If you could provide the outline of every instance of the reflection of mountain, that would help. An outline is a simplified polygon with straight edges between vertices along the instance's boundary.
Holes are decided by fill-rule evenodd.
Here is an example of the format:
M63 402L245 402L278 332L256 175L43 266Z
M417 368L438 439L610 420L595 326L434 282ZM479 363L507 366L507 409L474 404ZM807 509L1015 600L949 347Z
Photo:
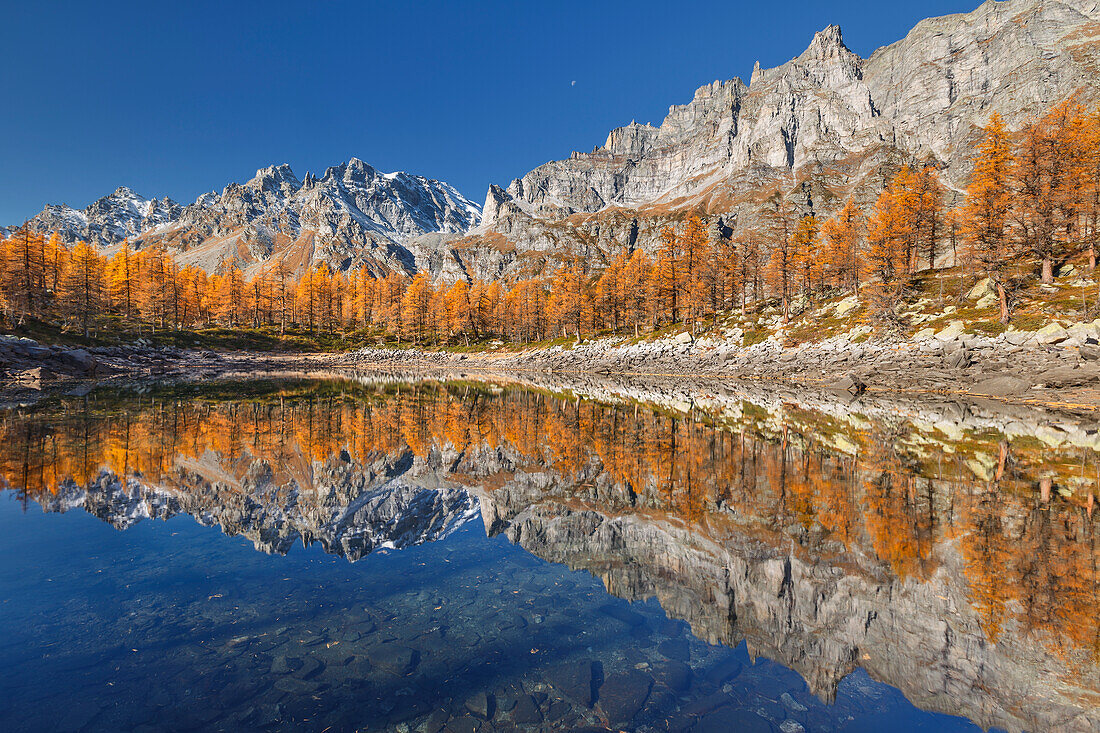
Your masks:
M229 404L224 411L202 406L180 408L169 417L159 411L97 415L89 412L67 425L79 433L53 433L36 424L23 424L29 444L40 440L58 449L59 460L35 467L46 482L33 496L47 512L81 508L122 530L144 518L164 519L187 513L205 526L219 525L227 535L244 535L265 553L286 554L299 538L306 546L318 542L325 551L354 561L380 547L400 548L440 539L478 515L478 501L463 487L436 481L433 468L407 450L371 451L355 456L325 439L319 424L317 434L297 432L299 417L307 424L311 414L324 419L333 413L327 409L284 410L277 418L268 413L270 432L244 431L238 420L254 419L261 413ZM97 457L78 448L94 444L104 453ZM173 421L171 434L158 418ZM13 476L10 454L4 475Z
M271 467L260 460L256 466L257 481L225 491L227 485L196 471L171 489L130 479L125 487L115 474L104 473L83 487L71 481L64 482L57 493L42 500L44 511L64 511L77 506L123 530L143 518L167 519L177 514L189 514L204 526L218 525L228 535L244 535L259 549L270 554L286 554L299 538L306 546L318 541L326 552L355 561L380 547L403 548L442 538L478 515L478 501L462 488L426 488L397 479L372 487L362 487L363 468L349 462L342 466L325 465L332 481L305 496L293 486L280 487L267 483Z
M995 725L1010 730L1095 730L1100 724L1095 660L1088 653L1045 633L1030 633L1021 622L1006 623L994 644L983 630L983 614L972 608L966 581L968 558L956 543L939 544L932 554L939 567L926 579L902 578L857 555L826 561L792 542L779 547L716 517L691 525L677 519L616 510L596 501L580 505L528 494L520 483L493 493L482 505L486 522L537 556L597 574L611 593L630 600L656 597L670 616L687 620L698 637L731 645L746 639L751 653L776 660L800 672L817 695L831 699L841 678L858 667L898 688L918 707L964 715L986 727ZM1062 619L1095 627L1095 611L1087 619ZM1053 655L1043 644L1057 643Z
M220 400L181 399L176 395L118 404L102 399L0 417L0 473L49 509L79 504L122 527L139 515L161 516L181 511L248 536L265 549L284 552L296 535L354 559L384 542L404 544L438 537L476 512L476 494L487 530L505 535L540 557L594 572L614 594L633 599L657 595L669 615L688 620L699 637L731 645L746 638L752 651L800 670L816 693L829 698L839 679L859 665L924 707L967 715L979 723L1015 729L1089 729L1100 724L1100 603L1100 556L1092 513L1094 484L1077 480L1096 473L1096 453L1070 441L1053 447L1013 427L1014 433L909 424L744 402L720 415L638 405L596 403L541 390L427 382L417 385L289 385ZM110 477L129 476L127 491Z

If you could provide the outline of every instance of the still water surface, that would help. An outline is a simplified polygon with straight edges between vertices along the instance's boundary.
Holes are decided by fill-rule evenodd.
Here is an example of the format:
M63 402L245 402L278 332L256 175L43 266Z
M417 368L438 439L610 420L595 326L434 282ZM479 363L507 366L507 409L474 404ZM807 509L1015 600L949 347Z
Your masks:
M0 662L7 671L0 720L2 730L577 730L587 726L641 731L958 730L1090 730L1099 718L1097 549L1092 510L1096 455L1089 449L994 430L956 431L739 402L717 409L649 404L516 384L283 380L242 382L59 398L0 412L0 470L7 489L0 504L0 605L7 630L0 640Z

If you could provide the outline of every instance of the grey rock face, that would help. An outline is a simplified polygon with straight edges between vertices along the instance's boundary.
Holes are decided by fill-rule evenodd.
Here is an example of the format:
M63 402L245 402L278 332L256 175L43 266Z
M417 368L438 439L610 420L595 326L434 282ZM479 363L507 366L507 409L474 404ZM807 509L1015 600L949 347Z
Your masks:
M1038 679L1035 672L1046 655L1032 642L1005 632L996 643L987 642L981 618L969 608L963 553L954 544L937 548L938 570L925 582L908 581L861 562L856 568L813 554L808 556L760 541L756 532L720 531L721 519L694 527L607 507L576 508L547 497L545 488L524 485L530 477L519 475L517 480L481 499L483 515L489 533L500 532L535 555L598 575L610 591L631 601L656 597L670 617L688 620L696 637L732 646L747 640L750 653L779 661L802 674L814 695L833 700L840 680L857 667L898 688L918 707L967 716L984 727L996 726L1011 730L1092 730L1099 722L1095 712L1079 704L1075 684Z
M426 250L415 243L416 238L429 233L458 234L478 222L479 208L445 183L403 173L383 173L354 157L349 162L328 168L321 178L309 174L300 182L287 165L261 169L247 184L229 184L219 196L207 194L184 209L177 223L142 237L143 242L162 242L179 250L181 259L212 271L232 266L247 270L259 268L273 258L283 259L293 271L323 261L338 270L364 266L379 272L389 270L416 271L418 257L426 257Z
M671 107L660 127L633 124L612 131L601 148L540 166L504 188L491 187L479 233L504 235L518 250L607 257L626 247L656 248L660 227L688 210L704 211L714 223L752 225L758 218L761 198L777 186L798 210L830 215L852 194L862 204L878 193L883 178L904 161L931 162L940 167L950 186L965 186L973 142L994 110L1015 127L1072 94L1080 92L1086 101L1096 99L1100 78L1095 72L1100 55L1099 8L1093 0L1013 0L985 3L973 12L923 20L903 39L862 59L847 48L836 25L817 33L804 54L774 69L755 69L747 86L739 79L702 86L687 105ZM505 271L520 267L517 261L494 266Z

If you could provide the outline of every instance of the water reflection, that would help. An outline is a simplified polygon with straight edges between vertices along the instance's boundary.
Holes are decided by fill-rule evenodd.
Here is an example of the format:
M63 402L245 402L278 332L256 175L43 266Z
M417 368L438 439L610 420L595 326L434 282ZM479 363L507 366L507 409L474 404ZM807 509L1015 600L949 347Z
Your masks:
M565 618L553 608L555 583L564 597L579 581L552 574L535 582L538 612L516 621L506 604L467 609L466 633L429 622L421 644L376 639L343 665L317 660L322 671L358 662L400 678L428 674L430 650L454 648L488 629L515 630L532 643L529 664L506 663L499 647L477 675L492 675L498 692L481 702L420 700L421 705L373 712L387 724L556 728L604 723L641 729L719 730L734 724L787 730L840 728L880 711L866 701L883 693L853 669L896 687L919 707L966 716L983 727L1091 729L1100 723L1098 560L1093 513L1097 457L1089 431L1053 439L1049 425L928 424L917 419L875 420L849 410L835 413L745 399L657 405L527 385L427 381L418 383L254 382L168 390L145 396L97 394L6 412L0 418L0 472L11 490L53 512L79 507L119 528L184 512L271 553L287 553L298 540L355 561L376 549L473 541L466 523L480 513L488 536L503 535L537 557L593 574L612 595L629 600L655 598L669 618L687 620L694 638L673 631L660 637L657 616L600 600L593 608L621 639L611 664L595 655L582 601ZM283 677L271 689L247 684L236 705L255 697L330 697L296 666L319 655L272 655L265 640L246 647ZM733 646L796 670L825 705L781 681L782 673L698 644ZM318 720L263 710L236 721L260 727ZM420 601L436 607L453 589L433 577ZM862 710L847 709L844 684L861 686ZM551 665L535 663L545 650L567 648ZM435 687L446 674L442 667L424 681ZM526 574L508 581L530 594ZM321 643L329 650L342 639L330 632ZM534 666L536 683L516 681Z

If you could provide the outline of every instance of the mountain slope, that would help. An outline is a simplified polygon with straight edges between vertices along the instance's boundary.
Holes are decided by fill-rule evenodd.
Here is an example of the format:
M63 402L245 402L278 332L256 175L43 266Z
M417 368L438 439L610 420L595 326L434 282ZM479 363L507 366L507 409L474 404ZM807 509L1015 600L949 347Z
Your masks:
M504 188L489 187L482 224L463 245L484 255L469 266L483 276L551 268L563 257L582 254L600 263L625 248L656 248L661 227L692 212L703 213L718 230L756 222L764 198L778 187L801 212L831 215L850 194L863 204L878 194L884 178L903 162L930 162L939 166L951 187L965 186L972 141L995 110L1013 127L1077 92L1088 102L1100 98L1100 9L1094 0L990 0L972 12L921 21L905 38L862 59L845 46L838 26L817 33L804 54L774 69L755 68L748 85L738 78L701 87L687 105L673 106L659 127L634 124L611 131L602 147L540 166Z
M57 233L63 242L70 243L80 240L105 244L112 244L137 235L153 227L168 223L178 218L182 207L170 198L158 199L146 199L124 186L94 202L81 211L64 204L48 204L41 213L28 222L32 230L44 233ZM5 229L1 233L8 235L17 228L13 226Z

